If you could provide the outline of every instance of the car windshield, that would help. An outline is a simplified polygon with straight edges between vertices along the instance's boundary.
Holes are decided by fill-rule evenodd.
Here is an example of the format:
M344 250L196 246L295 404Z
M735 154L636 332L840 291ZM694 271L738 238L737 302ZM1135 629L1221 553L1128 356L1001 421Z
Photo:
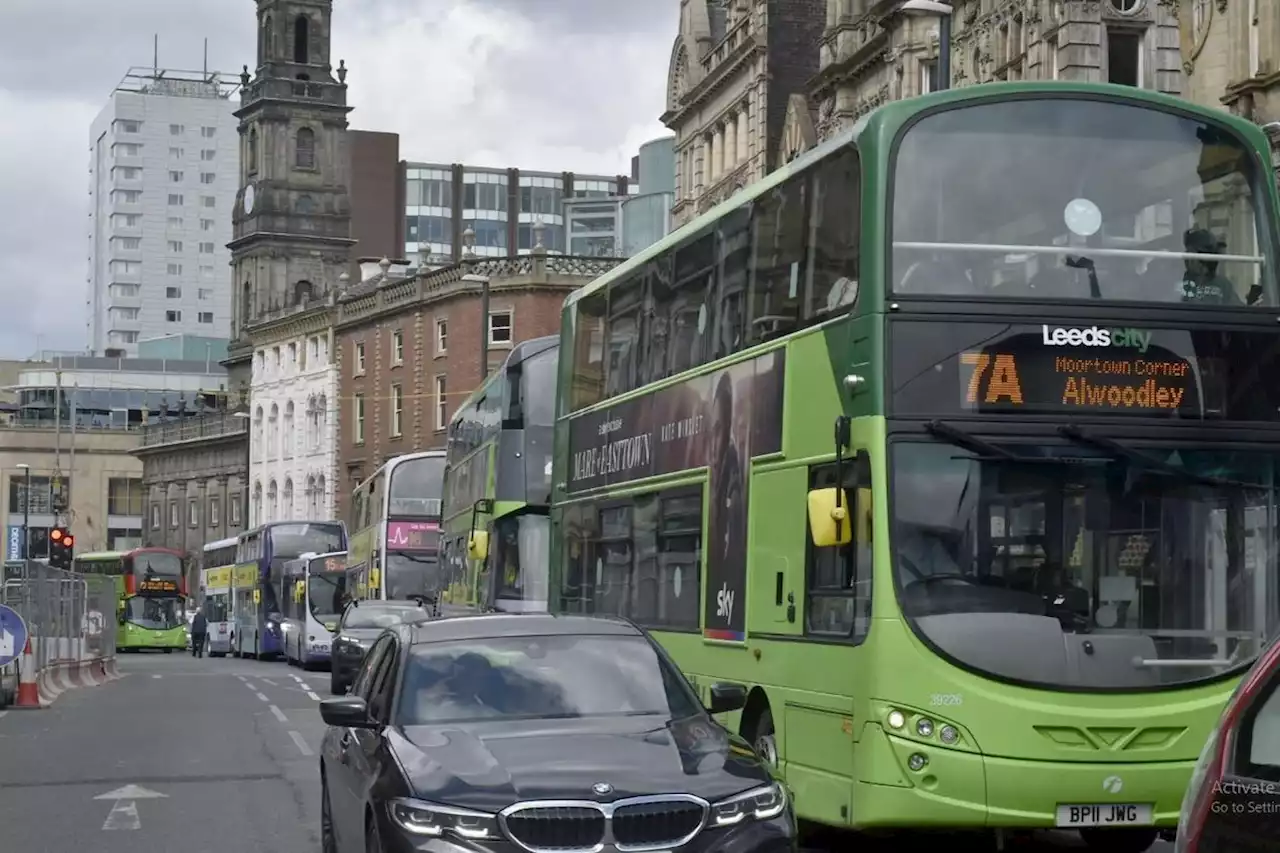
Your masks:
M899 294L1124 300L1148 302L1276 306L1274 275L1263 275L1264 248L1271 243L1262 226L1261 172L1248 145L1221 125L1150 107L1101 100L1054 97L981 103L927 115L904 131L896 153L893 183L893 288Z
M423 644L412 647L403 681L400 720L402 725L439 725L491 720L538 719L639 715L658 715L672 720L698 714L700 707L683 677L658 654L654 646L640 636L555 635L495 638Z
M401 623L411 617L422 617L424 609L414 606L403 606L389 607L366 604L362 604L349 609L342 623L342 628L353 629L379 629L391 627Z
M1280 455L1174 447L1140 448L1101 439L1101 446L1071 443L990 445L982 455L945 443L898 443L891 451L896 579L901 608L915 630L930 644L962 665L1000 677L1050 686L1083 689L1147 689L1210 678L1235 669L1252 659L1277 625L1276 494Z
M179 598L158 598L132 597L127 600L127 621L143 628L155 630L168 630L183 624L183 616Z

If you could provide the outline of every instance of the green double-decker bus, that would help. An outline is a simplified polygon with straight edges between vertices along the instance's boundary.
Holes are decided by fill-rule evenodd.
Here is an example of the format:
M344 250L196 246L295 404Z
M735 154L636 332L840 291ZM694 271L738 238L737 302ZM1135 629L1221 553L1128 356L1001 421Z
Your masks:
M103 615L116 621L116 651L159 650L168 653L186 648L187 637L183 606L186 596L182 553L162 548L140 548L128 551L97 552L74 555L73 572L112 576L116 592L116 613Z
M551 610L624 615L648 627L705 694L713 681L745 684L750 699L725 721L779 767L803 819L861 829L1077 830L1092 850L1141 851L1175 826L1187 779L1224 702L1277 624L1277 471L1280 465L1280 317L1276 285L1277 201L1266 137L1250 122L1151 92L1116 86L1044 82L981 85L884 105L568 298L563 317L552 511Z
M518 612L546 610L550 522L551 463L559 340L554 336L531 339L515 345L501 367L457 410L449 425L444 482L442 557L451 581L446 601L455 606Z

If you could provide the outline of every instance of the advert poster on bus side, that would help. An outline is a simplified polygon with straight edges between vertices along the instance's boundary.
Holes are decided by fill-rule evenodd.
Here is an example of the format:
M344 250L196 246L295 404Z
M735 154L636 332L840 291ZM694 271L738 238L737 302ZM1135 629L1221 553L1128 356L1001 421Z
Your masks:
M568 490L572 493L705 466L709 469L710 508L707 539L703 547L706 562L704 576L708 591L703 621L705 635L714 639L743 640L744 632L749 459L781 450L783 381L786 351L778 350L574 419L570 428L570 464Z

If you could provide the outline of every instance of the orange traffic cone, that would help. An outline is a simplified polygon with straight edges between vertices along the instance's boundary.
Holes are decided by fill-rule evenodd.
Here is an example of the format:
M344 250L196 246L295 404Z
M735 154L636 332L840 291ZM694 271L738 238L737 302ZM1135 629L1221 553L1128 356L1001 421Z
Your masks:
M25 645L20 664L20 676L16 699L16 707L40 707L40 702L35 661L32 651L31 642L28 637Z

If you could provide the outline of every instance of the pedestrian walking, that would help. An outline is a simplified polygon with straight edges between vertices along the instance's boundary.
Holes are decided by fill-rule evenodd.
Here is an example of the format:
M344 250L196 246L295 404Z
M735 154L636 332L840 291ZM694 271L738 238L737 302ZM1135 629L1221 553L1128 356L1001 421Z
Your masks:
M193 657L203 658L207 632L207 620L202 610L196 612L192 620L191 627L191 631L192 653Z

